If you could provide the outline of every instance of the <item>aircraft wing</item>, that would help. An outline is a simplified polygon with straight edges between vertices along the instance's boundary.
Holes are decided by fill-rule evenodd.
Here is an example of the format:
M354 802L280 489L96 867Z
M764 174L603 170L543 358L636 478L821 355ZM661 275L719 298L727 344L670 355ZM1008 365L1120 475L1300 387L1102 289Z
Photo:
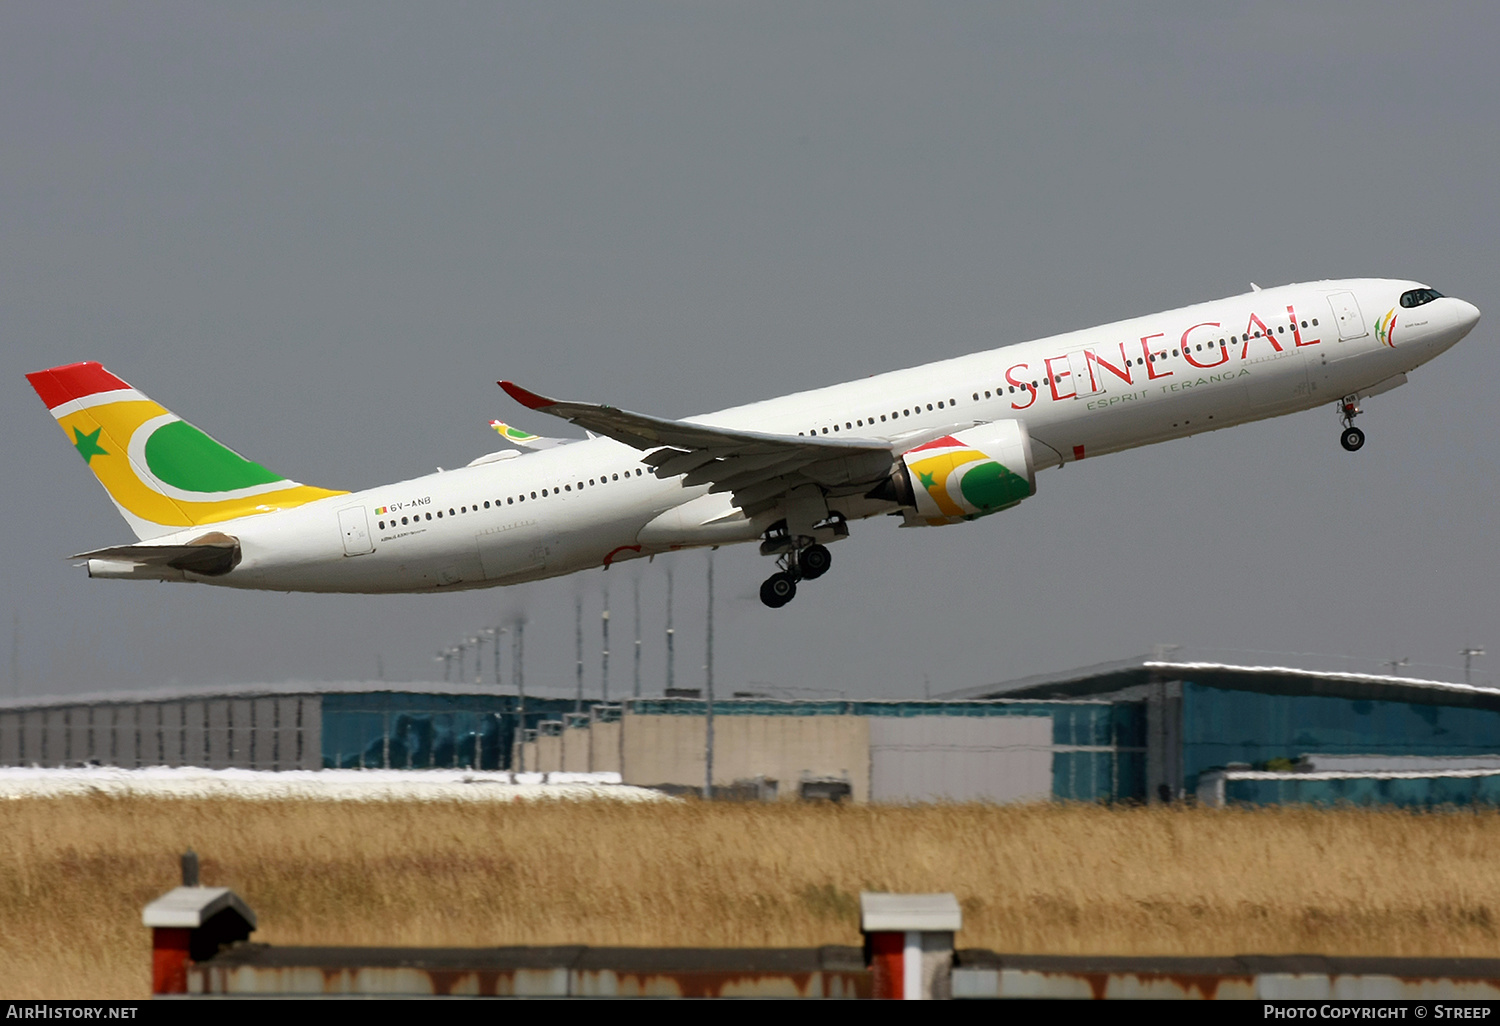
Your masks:
M686 486L709 484L711 492L733 492L737 505L749 516L774 505L783 494L799 485L815 483L835 494L863 491L890 474L894 453L886 442L869 439L776 435L659 418L602 405L549 399L504 380L498 384L513 398L528 408L553 415L648 453L642 461L654 467L656 476L664 479L683 474Z

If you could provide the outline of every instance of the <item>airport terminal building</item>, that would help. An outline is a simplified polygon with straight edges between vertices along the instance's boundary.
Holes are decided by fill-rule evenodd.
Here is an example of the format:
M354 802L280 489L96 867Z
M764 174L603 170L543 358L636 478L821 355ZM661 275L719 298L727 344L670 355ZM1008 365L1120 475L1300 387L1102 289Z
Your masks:
M959 692L930 700L789 701L742 695L713 703L715 791L740 798L828 797L883 802L943 800L1141 802L1193 800L1210 804L1373 803L1422 806L1500 803L1500 689L1410 678L1209 663L1132 659ZM0 766L194 766L275 770L333 768L469 768L531 772L614 771L627 783L678 790L700 789L706 776L707 704L691 694L579 706L571 699L526 697L472 684L292 683L277 685L0 701Z

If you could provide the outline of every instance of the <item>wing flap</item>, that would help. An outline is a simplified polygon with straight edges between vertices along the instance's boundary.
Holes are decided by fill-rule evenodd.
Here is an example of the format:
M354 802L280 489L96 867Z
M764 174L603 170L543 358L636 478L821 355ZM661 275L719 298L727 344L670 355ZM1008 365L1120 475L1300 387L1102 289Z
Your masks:
M600 405L553 400L504 380L499 386L528 408L553 415L643 451L642 461L655 469L655 477L666 479L682 475L685 487L709 485L711 493L733 493L735 503L749 517L774 507L791 488L813 484L832 489L873 484L889 473L893 457L892 445L885 440L779 435L659 418Z

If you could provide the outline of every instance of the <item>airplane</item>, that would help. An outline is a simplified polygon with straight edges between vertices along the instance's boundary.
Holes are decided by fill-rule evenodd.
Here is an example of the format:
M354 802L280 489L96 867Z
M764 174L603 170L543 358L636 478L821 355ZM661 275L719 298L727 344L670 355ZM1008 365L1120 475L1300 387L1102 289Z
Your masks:
M777 609L830 568L829 545L849 535L852 523L883 514L901 518L903 528L957 525L1007 509L1035 495L1038 472L1120 451L1331 404L1338 412L1343 449L1359 451L1366 437L1354 423L1365 399L1404 384L1407 374L1465 338L1481 317L1477 307L1412 280L1348 279L1286 285L932 363L680 420L546 397L506 380L497 383L523 407L573 422L591 436L560 445L500 423L496 430L533 450L501 449L458 469L354 492L317 488L286 479L215 441L92 361L31 373L27 377L140 541L79 553L91 578L183 581L249 589L338 593L413 593L512 585L687 548L754 542L778 567L760 588L762 602Z

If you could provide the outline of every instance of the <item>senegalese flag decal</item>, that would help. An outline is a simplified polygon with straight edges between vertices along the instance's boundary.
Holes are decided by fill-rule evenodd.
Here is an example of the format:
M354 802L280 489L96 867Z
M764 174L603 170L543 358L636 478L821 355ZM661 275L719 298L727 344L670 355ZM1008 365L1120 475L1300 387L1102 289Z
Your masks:
M969 520L1013 506L1031 494L1031 486L1026 478L1015 473L984 452L951 436L945 436L911 450L907 455L908 464L921 488L917 495L919 513L935 524Z
M31 384L140 539L158 537L179 529L302 505L322 498L347 493L306 486L286 478L233 451L148 398L92 360L26 375Z

